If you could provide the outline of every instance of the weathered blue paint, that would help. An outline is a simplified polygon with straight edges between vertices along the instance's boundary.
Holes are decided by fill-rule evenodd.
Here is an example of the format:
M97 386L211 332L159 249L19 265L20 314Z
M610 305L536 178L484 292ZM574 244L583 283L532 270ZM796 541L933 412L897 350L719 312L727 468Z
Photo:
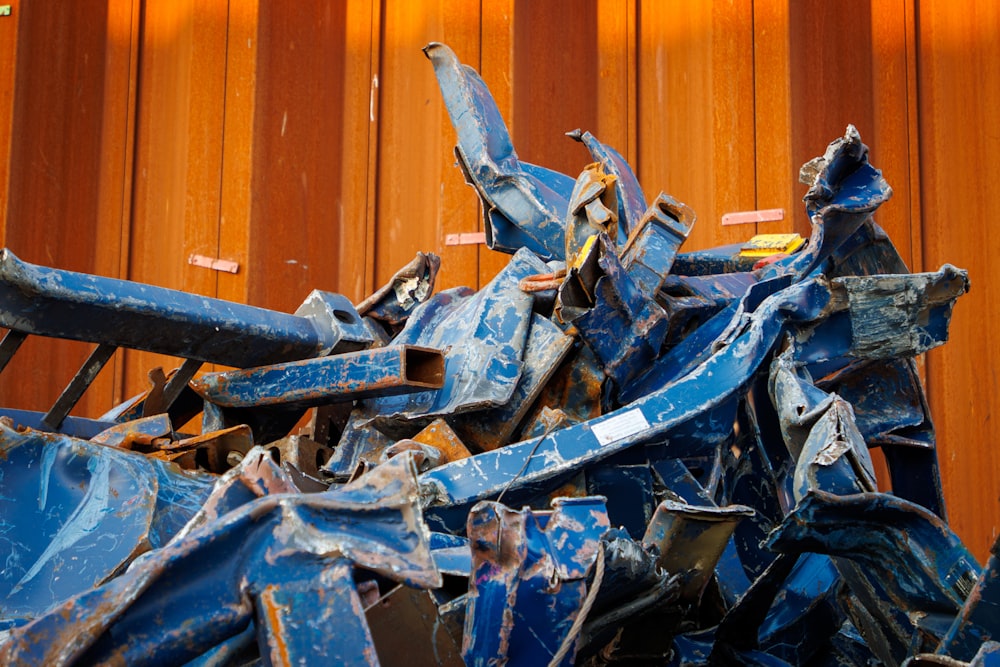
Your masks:
M458 136L456 155L468 181L473 185L482 200L487 244L491 249L509 253L525 247L544 259L564 259L564 221L574 180L563 174L521 161L514 150L508 130L492 96L477 72L459 61L449 47L432 42L423 49L434 68L445 105Z
M868 623L858 627L863 635L870 636L877 632L885 636L884 645L874 641L873 650L882 661L901 662L912 648L910 642L914 629L915 612L956 614L972 590L980 572L979 565L958 539L938 517L919 506L886 494L868 493L838 496L821 491L810 491L769 538L768 547L786 553L815 552L834 556L838 569L867 615Z
M760 266L736 246L679 254L695 213L662 193L650 207L624 158L585 131L570 132L596 160L575 178L519 161L495 103L481 78L442 44L426 47L458 136L457 161L483 202L487 243L514 256L498 277L478 293L460 287L431 296L440 260L422 253L355 309L341 296L315 291L293 316L122 281L33 266L0 254L0 325L13 327L0 344L0 370L30 333L89 341L99 345L47 415L9 411L0 428L0 534L11 546L0 570L0 662L24 664L351 664L674 664L829 665L997 663L997 557L981 569L947 527L932 423L912 357L945 341L954 301L969 288L966 273L949 266L912 276L871 214L892 194L853 127L801 171L813 233L804 248ZM184 357L176 373L150 372L151 389L95 420L62 419L118 345ZM883 448L894 495L876 493L870 447ZM204 360L242 367L189 383ZM323 408L303 432L284 438L310 405ZM174 433L202 411L201 435ZM9 428L28 423L93 439ZM415 362L412 345L440 350ZM435 427L452 434L436 443L426 441Z
M602 498L557 499L551 512L514 511L496 503L488 502L478 505L469 513L468 530L473 556L473 565L466 616L463 655L467 665L489 665L508 660L513 664L527 664L532 661L548 662L558 651L582 606L587 593L586 576L596 559L600 536L610 527ZM558 665L573 665L573 650Z
M100 587L54 607L49 613L13 630L0 649L0 658L5 664L62 665L120 660L131 665L183 664L244 631L254 617L260 646L279 652L269 659L310 655L341 664L372 664L373 647L357 643L365 621L353 595L353 579L343 565L346 560L393 580L420 587L437 587L441 582L428 548L429 534L421 519L412 461L399 456L353 485L323 494L281 494L262 497L191 532L135 562L129 570ZM351 626L352 632L329 633L329 624L334 618ZM287 603L289 608L262 620L260 612ZM315 649L312 643L320 632L326 636ZM309 584L318 581L333 589ZM349 641L341 646L337 636Z
M633 378L641 374L657 357L668 326L665 312L651 297L642 293L621 265L616 250L607 235L599 234L581 258L580 268L570 271L560 290L556 309L560 318L574 325L583 341L594 351L606 375L614 381L616 387L627 387Z
M412 345L442 350L445 355L443 384L440 389L399 396L382 396L371 400L381 428L391 428L392 423L416 421L424 423L435 417L479 409L504 405L512 398L524 368L522 363L530 327L533 298L518 287L523 278L548 270L546 265L527 249L516 252L506 267L486 286L474 295L454 300L446 311L435 307L433 319L419 307L393 341L394 345ZM430 309L437 304L432 298L426 305Z
M844 323L849 327L855 319L869 320L869 311L886 307L891 297L880 300L847 299L837 283L814 278L791 286L766 297L751 311L757 289L752 289L727 328L713 344L714 354L681 378L617 411L542 437L448 464L423 474L422 481L428 497L428 517L454 530L461 530L461 519L476 501L494 497L507 487L523 492L522 500L555 486L567 475L634 445L669 438L671 431L690 421L707 417L713 409L724 405L754 377L785 330L797 330L812 343L833 342L839 353L855 352L853 345L860 345L859 355L872 348L875 338L903 339L920 345L943 342L946 331L947 313L936 307L923 313L934 326L915 325L941 336L937 341L902 330L873 332L870 336L842 339ZM937 273L887 278L895 283L902 281L919 293L945 293L941 286L954 284L953 269L948 267ZM666 447L679 447L677 440L669 439ZM765 283L755 287L769 291ZM918 323L920 317L914 312L913 321ZM954 300L960 292L950 292Z
M402 268L384 285L357 305L357 312L363 317L376 321L383 327L386 334L397 333L417 305L426 301L432 295L437 273L440 267L440 259L436 254L418 252L414 260Z
M574 340L546 317L532 312L522 363L522 374L510 399L499 407L450 416L447 420L465 444L483 450L492 450L507 444L544 387L571 350Z
M198 473L186 473L172 464L147 458L139 454L62 435L33 431L17 432L0 423L0 518L2 541L9 547L0 574L3 622L38 616L53 605L105 582L141 553L164 544L196 513L210 493L213 477Z
M339 295L314 290L296 315L288 314L134 282L38 266L19 260L8 248L0 251L0 325L28 334L92 342L153 352L237 367L247 367L313 357L367 346L372 340L352 304Z
M394 395L441 388L445 362L439 351L412 346L393 345L385 347L287 363L203 375L192 383L192 387L208 401L225 408L310 407L374 396Z
M695 221L695 214L690 208L661 192L636 227L621 252L621 261L630 277L648 298L657 298L668 277L678 250L689 234Z

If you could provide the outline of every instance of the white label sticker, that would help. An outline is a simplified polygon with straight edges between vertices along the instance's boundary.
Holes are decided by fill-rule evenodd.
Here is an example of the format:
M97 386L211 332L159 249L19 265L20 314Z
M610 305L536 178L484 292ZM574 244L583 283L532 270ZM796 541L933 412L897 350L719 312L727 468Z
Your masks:
M650 428L649 424L640 409L633 409L605 420L592 426L592 431L601 445L606 445L639 433Z

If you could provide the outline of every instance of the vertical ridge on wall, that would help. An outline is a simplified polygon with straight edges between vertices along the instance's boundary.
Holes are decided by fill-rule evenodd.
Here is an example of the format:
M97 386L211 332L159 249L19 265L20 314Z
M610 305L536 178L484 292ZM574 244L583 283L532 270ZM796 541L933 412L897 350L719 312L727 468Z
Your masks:
M752 5L742 2L687 3L681 0L661 1L646 0L639 3L638 40L638 118L640 129L638 159L639 177L649 197L662 190L691 206L698 218L685 249L689 250L745 240L749 235L742 226L724 227L720 224L723 213L755 208L755 192L753 150L754 139L753 126L753 44Z
M418 251L440 249L442 263L438 281L438 290L459 285L477 286L478 251L475 245L444 246L445 236L476 230L477 203L454 164L454 134L445 111L431 65L420 50L430 41L446 42L463 62L479 63L481 17L478 3L455 3L444 0L421 0L407 3L385 3L379 82L379 147L375 265L376 285L385 282Z
M128 279L209 296L219 296L216 272L188 265L188 257L194 253L214 258L219 256L218 228L224 199L222 173L225 147L226 85L227 48L230 17L228 2L196 3L192 0L179 0L171 3L145 2L140 37L140 61L137 69L136 130L135 139ZM147 373L158 365L168 372L181 364L172 357L128 350L123 358L125 393L137 393L148 388Z
M481 0L480 55L478 66L479 72L492 94L512 136L518 136L514 110L514 94L517 81L515 70L515 29L518 0ZM508 263L509 255L488 249L484 244L477 246L477 264L476 287L485 285ZM482 206L478 201L478 195L472 186L466 185L463 195L476 202L477 218L469 221L469 231L485 232ZM457 143L457 136L452 142ZM451 136L456 137L453 130Z
M795 226L795 211L802 207L795 194L799 165L793 163L791 148L792 119L791 114L789 7L787 0L753 0L754 137L755 189L755 208L760 209L784 208L784 220L756 224L756 233L784 233L804 230Z
M995 295L1000 282L1000 237L991 215L1000 194L1000 168L995 157L1000 153L1000 134L996 129L996 111L1000 106L1000 4L983 0L965 3L959 12L954 4L929 0L917 4L917 34L920 173L924 268L935 269L946 261L968 270L972 289L956 304L950 329L950 343L928 353L927 370L931 408L936 424L944 487L952 527L978 557L985 557L997 536L1000 525L1000 455L994 445L993 418L1000 414L1000 346L996 345L1000 321Z
M122 256L117 241L122 219L122 193L126 180L127 148L121 128L130 114L129 89L130 44L129 22L130 0L109 0L105 3L44 3L12 2L10 15L0 18L0 64L6 84L0 92L0 209L0 235L4 244L25 261L104 275L118 276ZM94 346L29 337L0 378L0 404L29 409L49 409ZM98 376L76 412L95 411L107 405L115 394L115 372L110 366Z

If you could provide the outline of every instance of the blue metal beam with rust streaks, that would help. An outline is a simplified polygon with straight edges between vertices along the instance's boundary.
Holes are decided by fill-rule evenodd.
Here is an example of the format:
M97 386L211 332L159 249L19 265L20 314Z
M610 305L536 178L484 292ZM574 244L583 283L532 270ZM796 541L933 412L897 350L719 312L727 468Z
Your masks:
M614 412L542 437L454 462L425 473L421 478L428 501L428 517L453 531L462 529L466 512L476 501L495 497L509 486L530 496L552 485L568 473L580 470L632 445L668 438L672 430L694 419L706 417L716 407L723 406L754 378L785 330L796 330L817 350L826 342L837 355L852 352L851 343L842 341L844 325L849 329L855 319L868 319L868 309L881 309L888 305L886 300L849 299L845 287L836 280L812 279L791 286L763 299L753 312L738 311L714 345L715 354L676 381ZM913 318L922 331L938 336L912 336L906 331L875 331L872 336L885 335L895 345L901 337L914 344L913 354L945 341L949 310L935 307L922 312L933 323L926 327L918 314ZM947 266L937 273L890 277L894 281L905 280L916 289L937 295L949 294L952 301L965 291L966 283L955 278L965 274ZM767 283L756 284L742 302L746 305L758 302L757 291L770 292ZM856 340L863 353L878 346L874 336Z
M294 315L134 282L38 266L19 260L8 248L0 251L0 326L25 333L141 350L241 368L301 359L366 347L374 340L353 306L344 296L315 290Z
M224 408L298 407L304 408L374 396L396 395L440 388L443 384L444 358L438 350L406 345L393 345L385 347L266 366L207 374L193 381L191 387L208 401Z

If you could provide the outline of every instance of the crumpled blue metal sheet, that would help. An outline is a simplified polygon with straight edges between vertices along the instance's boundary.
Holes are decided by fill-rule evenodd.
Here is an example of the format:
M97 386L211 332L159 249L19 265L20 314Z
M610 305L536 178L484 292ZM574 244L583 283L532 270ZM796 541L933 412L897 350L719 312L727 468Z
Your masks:
M102 586L56 606L50 613L14 630L0 649L0 659L6 664L63 665L117 660L132 665L176 664L191 660L243 631L253 618L259 641L273 664L299 664L301 659L341 664L377 664L348 563L355 563L388 578L420 587L438 587L441 581L430 554L429 533L421 519L412 461L400 456L354 484L323 494L279 494L262 497L212 521L135 562L126 572ZM339 632L328 632L335 618Z
M517 512L496 503L485 502L474 507L469 514L468 531L473 557L463 650L466 665L490 665L508 661L519 664L553 659L570 633L587 595L586 575L595 562L601 535L610 527L602 498L558 499L551 513L537 513L527 509ZM568 651L557 664L572 665L573 651Z
M440 86L445 105L459 138L456 155L468 181L474 186L483 202L487 245L492 249L512 253L521 248L527 248L543 259L564 259L564 242L563 223L574 180L563 174L521 161L517 157L505 124L488 89L477 72L459 61L449 47L431 42L423 51L431 61Z
M580 269L570 272L559 292L557 307L558 316L574 325L583 341L594 351L606 375L614 381L616 387L627 387L633 378L641 374L657 357L668 326L665 312L654 300L640 291L621 265L616 250L608 237L600 233L581 256Z
M384 285L356 306L360 316L379 322L387 334L396 334L414 309L429 298L433 290L437 273L440 267L440 259L436 254L418 252L414 260L402 268Z
M169 464L123 450L55 434L31 431L17 432L0 422L0 522L7 553L0 576L3 615L0 624L19 623L44 613L51 605L108 581L137 556L166 542L196 513L208 495L213 479L209 475L185 472Z
M547 266L528 250L521 250L514 255L508 265L483 289L471 296L453 303L449 312L440 314L435 326L430 326L418 309L394 340L394 344L419 346L446 351L443 386L437 390L420 392L399 397L381 397L372 399L380 425L393 422L418 420L425 422L439 416L506 404L514 393L522 373L522 362L530 324L533 298L519 289L519 282L526 277L547 271Z
M93 440L0 427L0 520L12 551L2 572L9 601L0 620L0 662L24 664L538 664L981 665L997 663L997 555L982 569L947 526L932 422L913 358L946 340L953 304L969 288L966 273L948 265L935 272L911 275L872 214L892 193L853 126L801 171L813 232L805 246L759 263L736 246L681 253L695 213L663 193L649 206L627 162L587 132L571 132L595 157L576 179L520 162L483 80L441 44L427 48L458 135L458 163L483 201L489 245L515 256L483 291L458 288L431 295L438 258L421 254L354 310L319 292L284 323L350 322L360 337L277 362L195 380L192 357L171 375L151 370L152 389L95 420L61 419L71 402L62 398L48 415L18 417ZM441 388L400 396L378 378L403 376L397 352L411 344L442 350ZM135 345L142 328L109 338L90 328L98 348L84 376L117 344ZM344 370L360 357L369 361L364 389L346 390ZM869 449L885 453L893 494L880 491ZM26 335L14 330L0 344L0 368ZM200 409L202 433L176 433L174 424L195 424ZM250 328L268 311L240 310ZM201 311L181 308L202 329ZM32 267L36 274L66 277L56 270ZM57 289L42 304L63 303ZM74 273L80 285L101 283ZM350 354L351 344L375 348Z
M840 353L865 353L872 348L872 337L853 338L843 336L856 318L867 320L869 310L891 306L891 297L879 301L860 299L849 300L836 281L813 279L789 286L765 298L751 311L756 292L754 288L713 347L717 352L682 378L616 411L532 441L523 442L446 465L423 474L422 481L429 499L428 518L459 531L462 525L456 523L476 501L496 496L504 489L517 492L522 501L555 486L569 474L634 445L670 437L671 430L722 407L753 378L785 330L799 328L800 335L816 346L826 341ZM936 273L885 277L895 285L902 281L921 293L950 294L953 300L962 293L962 285L955 282L955 269L947 267ZM874 332L893 341L901 338L924 345L932 342L930 338L914 337L906 330ZM924 314L946 317L946 313L935 306ZM933 326L928 330L943 336L944 330ZM673 438L667 446L681 446ZM725 413L731 426L732 413Z
M865 493L840 496L812 489L769 538L768 548L793 553L807 551L835 556L838 568L873 623L856 623L878 657L887 662L901 662L911 649L910 642L914 634L911 617L914 612L956 614L972 590L981 570L975 559L940 519L921 507L886 494ZM885 635L885 646L870 637L879 630Z
M547 318L532 312L530 327L525 345L521 376L511 397L505 404L499 407L451 416L448 421L465 443L481 450L491 450L507 444L547 382L571 350L573 339Z

